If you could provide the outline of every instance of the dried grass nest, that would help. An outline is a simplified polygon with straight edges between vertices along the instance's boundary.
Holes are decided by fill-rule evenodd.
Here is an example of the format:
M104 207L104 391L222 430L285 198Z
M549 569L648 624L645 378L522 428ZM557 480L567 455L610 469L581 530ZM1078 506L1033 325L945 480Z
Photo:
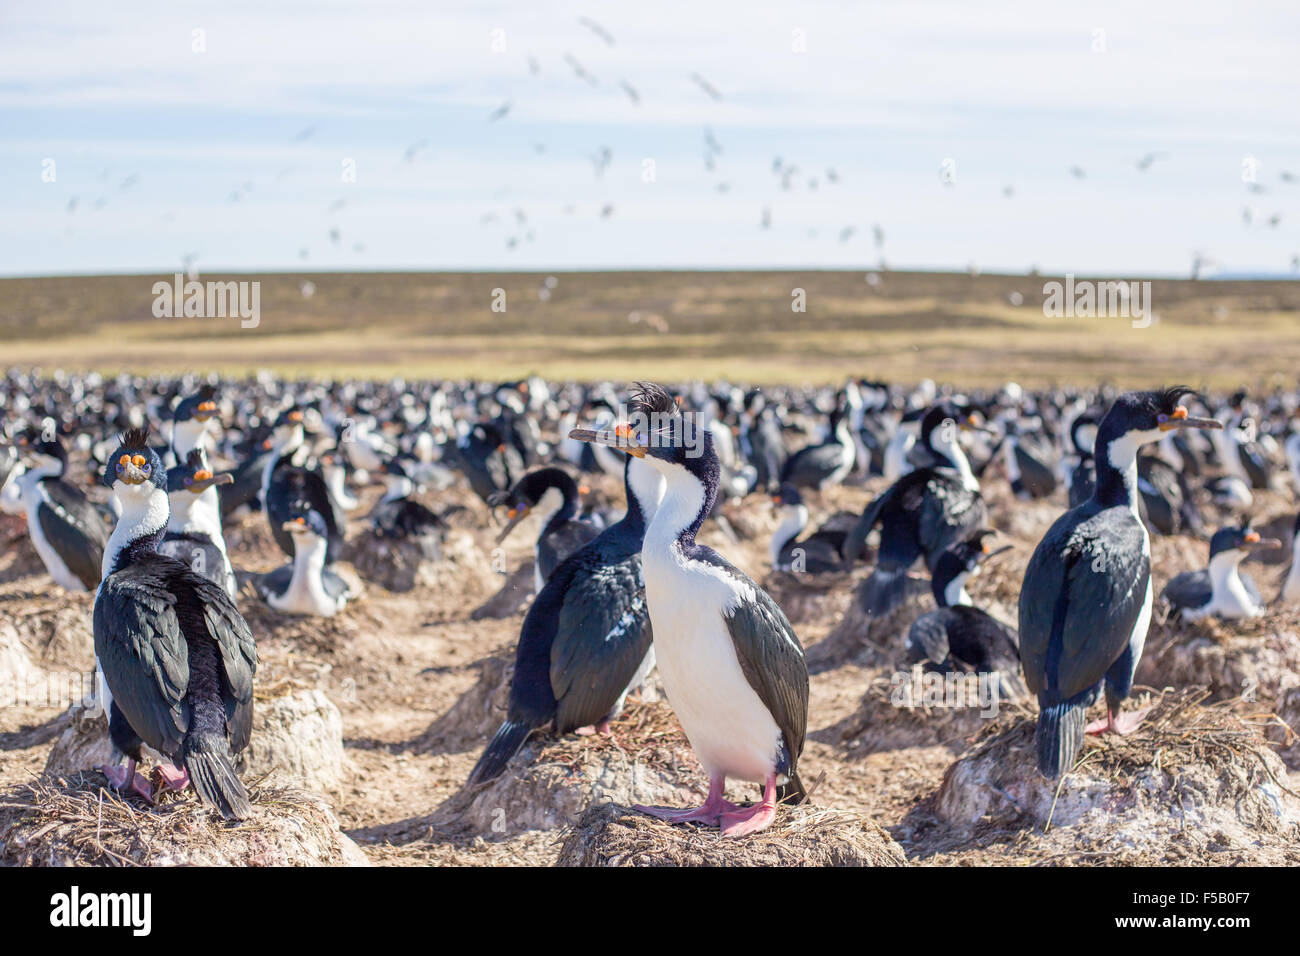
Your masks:
M1054 862L1195 863L1273 863L1300 860L1300 796L1290 789L1284 765L1261 732L1278 719L1264 710L1235 700L1206 705L1208 690L1195 688L1148 693L1127 705L1153 707L1141 727L1129 736L1088 737L1073 769L1058 781L1048 781L1036 772L1035 709L1011 704L976 737L973 746L949 768L937 792L915 809L894 833L905 846L925 846L924 859L933 863L977 845L989 851L988 862L1041 863Z
M588 808L578 823L566 832L556 866L906 866L904 852L885 831L853 812L805 805L780 809L775 824L744 839L722 838L716 829L693 825L670 825L621 805L605 803Z
M41 866L165 866L188 865L248 866L338 866L367 865L363 852L341 832L333 812L320 797L298 790L264 788L252 793L256 813L248 820L230 824L200 804L192 793L177 795L151 808L127 801L106 786L101 773L85 772L58 779L40 779L0 793L0 865Z

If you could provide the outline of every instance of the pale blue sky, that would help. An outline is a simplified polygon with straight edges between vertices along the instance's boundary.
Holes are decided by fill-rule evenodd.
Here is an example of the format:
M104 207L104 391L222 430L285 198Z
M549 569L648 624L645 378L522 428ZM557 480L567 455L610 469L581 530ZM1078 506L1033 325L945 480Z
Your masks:
M1289 272L1300 240L1300 5L1287 2L866 2L426 2L20 3L0 0L0 275L173 270L191 253L203 270L870 267L878 260L871 227L880 224L890 267L1182 275L1198 250L1227 271ZM1258 193L1242 182L1247 156L1258 161ZM772 161L798 167L784 191ZM706 126L722 149L706 170ZM578 21L589 16L613 36L613 46ZM689 78L697 71L722 94L716 101ZM356 161L356 183L341 182L344 160ZM607 147L611 161L600 177L592 159ZM946 159L955 160L956 182L940 179ZM54 160L55 182L42 182L44 160ZM565 56L578 61L595 82L579 78ZM509 115L490 123L488 114L509 101ZM655 182L643 182L644 161L654 160ZM1160 155L1143 173L1136 162L1152 151ZM193 51L195 29L204 30L205 52Z

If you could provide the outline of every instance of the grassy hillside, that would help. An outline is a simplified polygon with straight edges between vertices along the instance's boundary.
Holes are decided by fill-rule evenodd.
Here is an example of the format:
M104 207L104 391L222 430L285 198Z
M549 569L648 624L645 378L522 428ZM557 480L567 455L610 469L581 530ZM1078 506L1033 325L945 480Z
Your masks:
M242 329L237 318L179 319L152 317L153 284L169 275L0 279L0 361L6 364L96 368L104 371L210 369L235 373L260 368L301 375L515 376L534 371L556 377L732 378L758 382L836 380L850 373L899 381L928 377L962 383L1080 381L1150 382L1159 380L1228 385L1280 376L1293 383L1300 365L1300 282L1154 281L1151 294L1158 322L1138 330L1125 318L1046 318L1042 310L1044 277L883 272L873 288L859 271L560 273L547 301L538 296L545 275L419 273L203 275L206 280L259 280L261 320L257 329ZM790 309L795 288L806 294L806 312ZM505 290L505 312L492 311L495 289ZM299 288L304 279L316 285L309 299Z

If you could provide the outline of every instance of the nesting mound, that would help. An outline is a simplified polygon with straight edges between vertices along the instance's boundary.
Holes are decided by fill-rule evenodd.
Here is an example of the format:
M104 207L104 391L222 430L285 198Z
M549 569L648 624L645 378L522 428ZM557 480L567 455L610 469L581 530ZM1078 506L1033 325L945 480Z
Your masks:
M66 725L51 748L44 770L45 778L70 777L82 771L90 771L111 761L113 757L113 748L109 738L107 717L97 706L89 707L84 702L73 705L60 719Z
M254 707L254 727L249 747L237 757L237 769L248 786L264 784L329 792L340 786L343 773L343 739L342 718L336 706L319 690L300 690L284 696L256 699ZM51 749L44 771L45 778L70 777L78 773L92 771L113 759L106 718L101 711L77 703L66 714L66 726Z
M26 689L39 675L39 669L32 664L27 648L18 637L17 631L9 621L0 622L0 704L18 701Z
M1010 859L1048 861L1275 863L1300 861L1300 798L1287 788L1285 768L1260 733L1258 724L1232 701L1206 706L1204 690L1168 692L1151 701L1153 710L1139 730L1126 737L1089 738L1075 768L1056 783L1037 774L1033 709L1011 708L989 727L975 747L949 768L928 809L947 833L926 842L937 854L969 847L970 843L1000 844Z
M443 556L443 545L436 536L430 535L399 539L381 537L370 530L346 542L344 556L357 570L362 577L394 592L404 592L412 590L418 586L431 587L436 585ZM453 568L447 568L447 573L454 573ZM463 534L452 537L464 538Z
M820 641L808 648L807 657L810 672L819 673L850 662L866 665L883 665L894 659L900 659L908 629L917 618L936 608L928 579L909 575L904 600L889 614L878 617L865 613L862 594L868 579L864 577L855 588L839 623Z
M816 574L785 572L772 572L761 584L780 607L792 624L799 625L845 614L851 603L851 575L847 573L828 573Z
M446 832L480 835L493 840L529 830L549 830L576 823L589 807L602 803L694 806L703 800L704 775L667 702L630 700L624 712L611 726L613 737L567 735L559 738L539 734L529 741L498 779L476 789L464 788L447 800L435 814L435 825Z
M254 708L254 729L248 748L240 754L238 768L244 780L282 787L288 786L323 792L333 791L339 787L343 774L343 723L339 710L321 690L300 690L284 696L256 700Z
M850 760L873 752L913 747L946 746L959 753L1006 707L1024 703L1024 694L1008 698L996 679L973 674L929 674L918 668L898 669L879 668L873 671L857 711L835 724L814 734L814 739L844 747Z
M459 752L475 746L483 746L504 719L508 704L509 682L513 669L513 652L509 657L502 653L483 658L470 665L478 674L478 678L447 712L430 726L415 744L415 750L439 753Z
M35 594L23 594L7 590L6 597L27 597L20 614L12 614L5 627L25 645L33 662L42 668L85 671L90 670L94 659L94 642L92 625L94 596L88 593L69 592L48 581L48 590Z
M1156 620L1152 625L1136 679L1151 686L1201 686L1210 690L1213 699L1238 699L1268 707L1276 706L1289 690L1300 686L1300 613L1275 611L1258 618L1226 621L1212 618L1194 622Z
M775 824L744 839L723 839L716 830L693 825L673 826L614 803L592 806L566 834L557 862L557 866L902 866L907 864L902 848L883 830L854 813L806 806L780 808Z
M254 817L231 825L190 797L147 809L128 803L106 788L99 774L78 774L62 787L44 781L20 786L0 795L0 863L13 865L74 866L298 866L343 866L368 865L359 847L340 831L337 819L323 799L299 791L271 789L254 792Z

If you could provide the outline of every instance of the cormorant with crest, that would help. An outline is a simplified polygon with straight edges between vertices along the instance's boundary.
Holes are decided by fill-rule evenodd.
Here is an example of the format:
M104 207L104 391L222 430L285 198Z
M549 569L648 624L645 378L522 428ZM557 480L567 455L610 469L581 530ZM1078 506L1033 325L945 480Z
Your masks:
M1072 768L1085 732L1131 732L1141 721L1145 713L1121 714L1121 702L1128 696L1144 645L1152 612L1150 538L1139 516L1138 453L1142 446L1177 428L1222 428L1218 421L1191 417L1180 399L1194 392L1187 387L1120 395L1101 421L1095 443L1096 486L1091 499L1060 516L1039 543L1026 569L1019 600L1019 637L1024 673L1029 689L1037 695L1040 708L1037 730L1038 769L1044 776L1055 779ZM1096 698L1104 684L1108 718L1085 727L1085 710Z
M559 734L594 726L607 733L609 721L620 713L627 693L645 679L655 661L649 612L646 603L640 554L648 520L656 511L663 489L663 478L643 460L626 455L623 474L628 507L623 518L561 562L547 580L525 617L517 649L506 718L469 776L471 785L495 779L534 731L549 724ZM675 412L675 404L664 405L662 391L642 391L634 394L629 408L646 414ZM589 433L579 428L570 434L577 439Z
M234 769L234 758L248 743L252 728L253 680L257 662L256 646L248 626L222 587L193 572L188 565L158 552L169 514L166 474L143 429L128 430L106 467L103 479L121 503L121 517L103 556L103 577L95 602L93 619L96 660L104 681L110 735L115 751L128 757L125 767L112 765L101 768L113 785L152 798L152 788L136 769L144 744L173 761L158 768L166 787L179 790L192 782L201 800L229 819L242 819L252 813L247 794Z
M698 544L695 537L716 500L720 464L708 429L683 416L650 416L649 425L620 424L612 430L570 433L575 437L616 447L651 464L665 479L665 494L646 531L642 560L658 668L668 697L697 756L710 776L709 794L703 806L692 811L650 806L637 808L672 823L698 821L719 825L724 836L742 836L762 829L775 821L777 801L801 802L807 795L796 769L806 734L809 685L803 650L785 615L768 594L711 548ZM743 808L728 802L723 796L727 776L760 784L761 802ZM652 407L665 407L670 398L657 386L642 385Z

